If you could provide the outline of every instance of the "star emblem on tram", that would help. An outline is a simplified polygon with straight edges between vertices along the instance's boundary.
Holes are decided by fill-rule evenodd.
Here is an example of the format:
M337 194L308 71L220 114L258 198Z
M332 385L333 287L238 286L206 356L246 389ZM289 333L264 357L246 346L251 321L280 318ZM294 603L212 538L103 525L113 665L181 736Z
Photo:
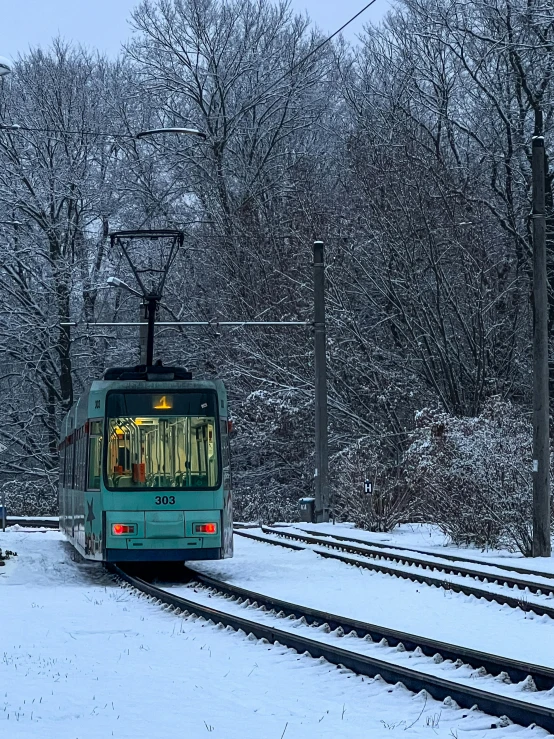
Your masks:
M94 500L92 498L91 502L87 501L88 511L87 515L86 522L92 524L92 521L96 518L93 511Z

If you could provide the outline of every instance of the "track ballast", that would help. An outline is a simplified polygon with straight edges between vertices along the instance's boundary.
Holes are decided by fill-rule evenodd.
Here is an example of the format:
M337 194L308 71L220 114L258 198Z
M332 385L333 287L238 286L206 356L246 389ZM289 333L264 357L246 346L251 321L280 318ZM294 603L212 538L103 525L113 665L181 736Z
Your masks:
M342 666L358 674L374 678L378 676L392 684L401 683L416 694L424 690L434 698L454 707L453 701L461 707L470 709L476 705L482 710L494 716L505 717L524 726L536 724L554 733L554 709L543 705L519 700L427 673L423 671L326 643L323 639L312 638L202 604L155 586L114 566L113 571L130 585L159 603L187 616L191 614L273 644L279 644L316 658L323 658L333 664ZM511 672L516 681L525 676L537 680L544 689L552 685L553 671L539 666L527 665L510 660L428 640L318 611L282 601L218 581L195 572L193 577L204 586L244 600L243 605L279 611L277 615L302 619L301 624L310 623L325 633L335 627L344 633L351 632L356 636L371 640L386 639L389 645L402 644L402 650L412 646L427 654L433 651L441 655L441 659L457 659L467 663L470 659L484 671ZM502 718L492 721L491 729L505 724Z

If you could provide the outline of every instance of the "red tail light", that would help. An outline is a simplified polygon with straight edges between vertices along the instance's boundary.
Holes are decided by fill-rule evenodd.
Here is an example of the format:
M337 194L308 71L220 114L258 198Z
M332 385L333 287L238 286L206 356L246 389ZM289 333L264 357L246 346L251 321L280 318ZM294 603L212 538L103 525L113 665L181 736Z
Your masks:
M136 532L136 524L112 524L112 532L114 535L135 534Z
M194 529L196 533L213 534L217 534L217 523L207 523L205 524L195 524Z

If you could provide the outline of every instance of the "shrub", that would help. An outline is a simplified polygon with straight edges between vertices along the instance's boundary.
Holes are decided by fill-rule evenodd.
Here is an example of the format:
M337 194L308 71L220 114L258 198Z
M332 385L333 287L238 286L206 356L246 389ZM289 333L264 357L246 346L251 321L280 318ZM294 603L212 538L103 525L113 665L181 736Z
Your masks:
M480 416L473 418L457 418L437 410L424 409L416 414L416 428L404 459L407 482L415 497L424 520L438 525L455 543L476 545L480 547L504 547L530 555L532 539L532 479L531 466L532 444L532 426L527 417L511 403L495 397L489 400Z
M397 525L413 518L414 511L411 491L406 486L402 469L399 465L382 463L382 459L391 456L372 440L362 438L332 459L334 474L331 489L335 512L339 519L351 521L361 528L376 532L386 532L391 530ZM372 484L372 491L369 495L364 493L364 483L367 478Z
M0 486L0 492L6 493L6 508L9 516L54 516L58 514L57 476L39 480L22 478L3 482Z

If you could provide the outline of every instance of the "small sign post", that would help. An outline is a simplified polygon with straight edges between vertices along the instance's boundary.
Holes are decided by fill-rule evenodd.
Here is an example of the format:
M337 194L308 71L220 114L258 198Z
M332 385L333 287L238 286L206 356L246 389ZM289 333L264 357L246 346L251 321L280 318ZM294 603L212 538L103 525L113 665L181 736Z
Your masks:
M369 479L366 479L364 483L364 494L368 495L372 493L372 484Z

